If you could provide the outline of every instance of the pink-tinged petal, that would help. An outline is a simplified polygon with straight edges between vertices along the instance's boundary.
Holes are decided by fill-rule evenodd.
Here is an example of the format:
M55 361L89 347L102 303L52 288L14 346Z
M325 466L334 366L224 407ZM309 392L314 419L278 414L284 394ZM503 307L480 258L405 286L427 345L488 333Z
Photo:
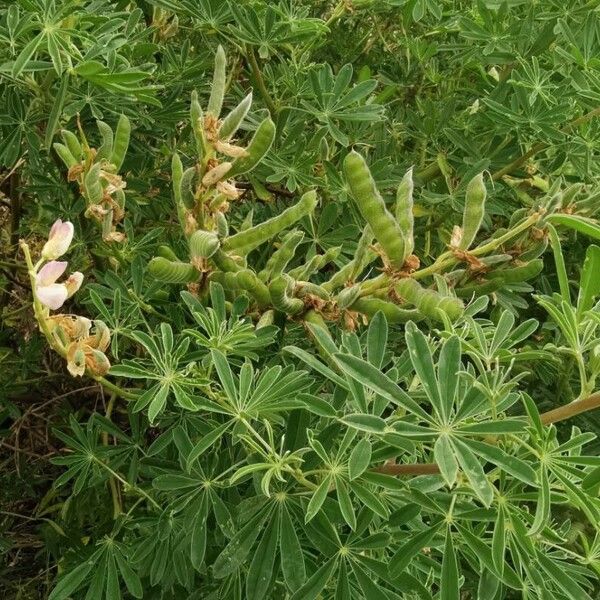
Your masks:
M36 275L36 282L37 286L47 286L56 282L58 278L62 276L67 267L68 263L65 261L50 261L43 266Z
M56 310L63 305L68 296L68 292L66 286L63 284L54 283L47 286L41 286L36 289L36 295L40 302L52 310Z
M80 288L82 284L84 277L81 272L73 272L64 283L67 289L68 295L67 297L69 298L75 294Z
M68 221L62 222L60 219L55 222L50 231L48 240L42 250L42 257L48 260L53 260L63 255L68 249L72 241L74 233L74 228L72 223Z

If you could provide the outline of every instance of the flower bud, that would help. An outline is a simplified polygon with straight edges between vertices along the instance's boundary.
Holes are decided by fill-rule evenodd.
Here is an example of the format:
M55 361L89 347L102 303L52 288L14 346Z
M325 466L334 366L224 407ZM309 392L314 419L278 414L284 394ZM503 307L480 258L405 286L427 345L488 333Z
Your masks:
M72 297L80 288L82 284L84 276L81 272L73 272L64 283L68 293L67 299L68 298Z
M48 239L42 250L42 258L49 260L53 260L65 254L69 247L72 241L74 233L74 228L72 223L68 221L63 222L62 220L58 219L51 228Z

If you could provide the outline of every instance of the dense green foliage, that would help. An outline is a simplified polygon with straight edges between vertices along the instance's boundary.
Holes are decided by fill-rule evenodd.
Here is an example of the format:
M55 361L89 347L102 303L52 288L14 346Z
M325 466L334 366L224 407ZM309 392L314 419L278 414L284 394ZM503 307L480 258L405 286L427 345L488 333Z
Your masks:
M600 362L600 200L598 154L600 94L600 3L593 1L278 0L20 0L0 4L0 539L0 592L3 598L291 599L592 599L600 595L600 461L597 442Z

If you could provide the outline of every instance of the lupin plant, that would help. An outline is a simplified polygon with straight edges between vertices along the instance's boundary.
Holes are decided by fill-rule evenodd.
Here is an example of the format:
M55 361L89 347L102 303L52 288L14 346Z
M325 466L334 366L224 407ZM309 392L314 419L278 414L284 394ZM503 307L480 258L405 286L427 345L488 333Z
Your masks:
M53 483L34 517L42 520L55 573L47 599L284 600L591 600L600 594L600 459L589 419L600 406L600 308L599 249L598 197L591 184L575 183L573 173L508 177L470 155L456 174L441 151L433 166L387 168L365 127L381 127L388 85L376 95L377 82L363 68L353 86L353 68L302 63L319 35L345 16L360 21L399 6L416 21L445 10L430 2L338 2L325 21L310 18L284 3L150 2L151 40L136 50L142 54L204 27L225 44L232 35L257 93L246 90L237 59L228 75L225 48L217 46L210 92L192 91L190 105L172 99L177 140L162 131L151 169L140 168L125 154L152 139L138 122L124 115L97 122L100 140L78 120L77 132L57 128L62 142L47 145L67 166L66 183L85 200L81 214L100 224L77 218L78 202L54 224L42 244L33 233L19 242L31 291L35 324L81 389L72 390L74 408L54 431ZM266 61L298 44L298 64L309 70L314 97L301 85L298 104L270 96L261 69L284 90L286 78ZM307 140L293 113L317 112L307 154L292 147ZM119 54L119 37L112 39L108 64L125 70L136 54ZM167 50L160 59L178 72L192 43L176 55ZM449 24L481 37L482 26L465 18ZM518 197L520 208L509 214L498 209L504 194ZM581 265L565 263L565 244L581 249ZM567 25L548 11L542 34ZM272 166L291 161L286 189L271 185L286 178ZM508 52L486 34L494 60ZM88 77L104 73L97 64L80 71ZM93 406L87 400L88 382L99 392ZM129 92L147 101L153 93L128 87ZM127 35L136 29L135 10L127 19ZM72 272L63 257L71 250L71 263L86 272ZM121 86L141 76L126 69ZM236 81L238 102L225 110ZM489 77L509 78L513 64ZM170 178L170 201L158 189ZM425 63L428 41L416 49ZM107 36L119 22L103 22ZM61 18L58 36L70 30ZM513 74L523 90L528 81Z

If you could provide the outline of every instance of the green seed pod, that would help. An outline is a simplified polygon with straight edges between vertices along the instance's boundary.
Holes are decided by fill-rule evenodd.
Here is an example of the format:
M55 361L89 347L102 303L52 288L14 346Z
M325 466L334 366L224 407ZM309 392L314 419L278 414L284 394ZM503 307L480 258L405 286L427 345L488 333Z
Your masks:
M183 174L183 166L180 158L178 154L174 153L172 157L171 165L172 175L172 187L178 219L182 230L186 231L186 210L183 202L181 193L182 185L181 185Z
M518 283L526 281L539 275L543 269L543 259L535 259L521 266L496 270L486 275L489 280L499 279L504 283Z
M373 318L380 310L385 316L389 324L404 323L411 321L418 322L425 318L423 314L417 309L404 309L399 307L391 302L377 298L359 298L350 306L350 310L366 315L369 318Z
M113 221L113 209L108 209L102 220L102 237L105 241L109 239L112 231Z
M195 167L190 167L183 171L180 184L180 196L184 206L189 209L193 208L195 204L193 185L193 181L196 174L196 170Z
M67 130L61 130L61 136L65 144L68 148L70 152L75 158L79 162L83 157L83 150L79 140L77 136L71 132Z
M222 212L217 212L215 217L216 221L217 228L218 234L221 238L226 238L229 234L229 226L227 220L225 216Z
M170 261L180 262L179 259L172 249L168 246L164 245L160 245L157 250L158 256L162 257Z
M259 125L252 139L246 149L249 155L234 160L232 167L229 173L229 177L234 177L248 172L255 168L269 150L274 140L276 131L276 127L273 121L267 116Z
M202 230L197 230L190 236L189 241L190 254L192 258L210 258L216 253L220 246L220 242L216 233Z
M291 270L287 273L294 279L299 280L307 280L315 273L324 266L337 259L337 258L341 252L342 246L330 248L323 254L314 256L308 261L302 265Z
M203 125L203 112L199 102L197 92L193 91L191 95L190 115L192 130L193 131L196 143L197 157L199 162L202 160L206 153L207 145L204 134Z
M316 191L309 191L304 194L297 204L287 209L278 215L245 231L240 232L226 239L223 244L224 250L234 250L236 254L246 255L254 249L273 237L281 231L287 229L303 217L313 212L317 202Z
M584 186L584 184L580 183L576 183L569 186L565 191L564 189L562 200L562 204L561 208L566 208L575 200L576 196L580 193Z
M297 230L293 230L285 235L282 240L280 247L271 255L265 267L259 274L259 278L264 281L275 278L282 274L288 264L293 258L297 248L304 238L304 232Z
M247 214L240 226L238 231L245 231L251 228L253 223L253 219L254 211L252 208Z
M126 198L124 191L122 189L118 189L114 191L114 196L116 200L117 204L122 211L124 211Z
M102 139L102 143L98 149L96 156L98 162L104 159L109 161L112 154L113 149L114 137L112 129L108 124L100 120L97 120L97 126Z
M87 200L92 204L100 204L103 199L103 188L100 179L100 173L101 167L99 163L95 163L85 175L84 180L85 195Z
M211 258L216 267L220 270L224 272L235 272L240 270L240 265L223 251L219 248Z
M413 194L414 186L411 167L404 176L397 190L395 210L395 216L403 236L405 245L404 252L404 261L412 254L414 248L414 228L413 205Z
M273 325L274 321L275 314L273 310L266 310L261 316L258 321L256 325L256 330L260 329L267 326Z
M219 283L224 289L235 291L240 290L234 272L223 272L217 271L210 273L209 280L211 282Z
M404 265L405 245L401 229L391 213L387 209L384 201L378 191L366 162L362 156L353 150L345 157L343 165L344 173L349 185L354 199L363 217L370 226L376 238L393 266L398 269Z
M517 225L521 221L529 216L529 208L520 208L513 212L509 220L509 224L508 228L511 229Z
M537 258L541 256L545 251L548 245L548 238L545 237L539 240L535 240L525 251L523 251L519 257L520 260L527 262Z
M353 286L344 288L340 291L336 298L337 305L341 309L345 309L351 306L358 298L361 290L359 285L353 285Z
M219 44L215 57L215 64L210 96L207 107L207 112L210 113L216 117L218 117L221 111L223 101L226 82L226 56L223 47Z
M293 280L287 276L283 275L272 281L269 285L270 298L274 307L278 310L287 314L293 315L302 311L304 307L303 301L290 295L293 293L294 284Z
M191 264L182 262L172 261L159 256L153 258L148 264L148 273L157 280L166 283L189 283L198 280L199 276L198 272Z
M242 123L246 116L252 103L252 91L223 119L219 129L218 135L221 140L225 141L231 138L236 132Z
M483 178L482 172L471 179L466 188L465 205L463 215L462 236L458 245L459 249L466 250L471 246L480 228L483 218L485 210L485 202L487 193Z
M269 290L265 284L261 281L260 281L255 273L249 269L244 269L235 273L236 282L238 287L250 293L256 300L259 306L268 306L271 302L271 298Z
M469 283L454 290L457 297L462 298L470 298L474 296L477 297L495 292L503 286L503 283L499 277L497 279L485 281L478 283Z
M53 143L53 147L57 154L69 169L80 163L76 158L72 155L67 146L60 143Z
M295 289L297 296L303 298L309 295L315 296L324 300L330 300L330 294L319 285L311 282L301 281L296 281Z
M443 320L440 315L440 311L444 312L451 320L456 320L462 313L464 309L464 305L460 299L454 297L441 295L438 291L423 288L416 280L409 278L399 280L395 287L396 292L409 303L413 305L424 315L435 320Z
M115 165L117 173L119 171L122 165L129 145L131 129L130 121L123 113L119 119L115 133L113 149L111 155L110 162Z

